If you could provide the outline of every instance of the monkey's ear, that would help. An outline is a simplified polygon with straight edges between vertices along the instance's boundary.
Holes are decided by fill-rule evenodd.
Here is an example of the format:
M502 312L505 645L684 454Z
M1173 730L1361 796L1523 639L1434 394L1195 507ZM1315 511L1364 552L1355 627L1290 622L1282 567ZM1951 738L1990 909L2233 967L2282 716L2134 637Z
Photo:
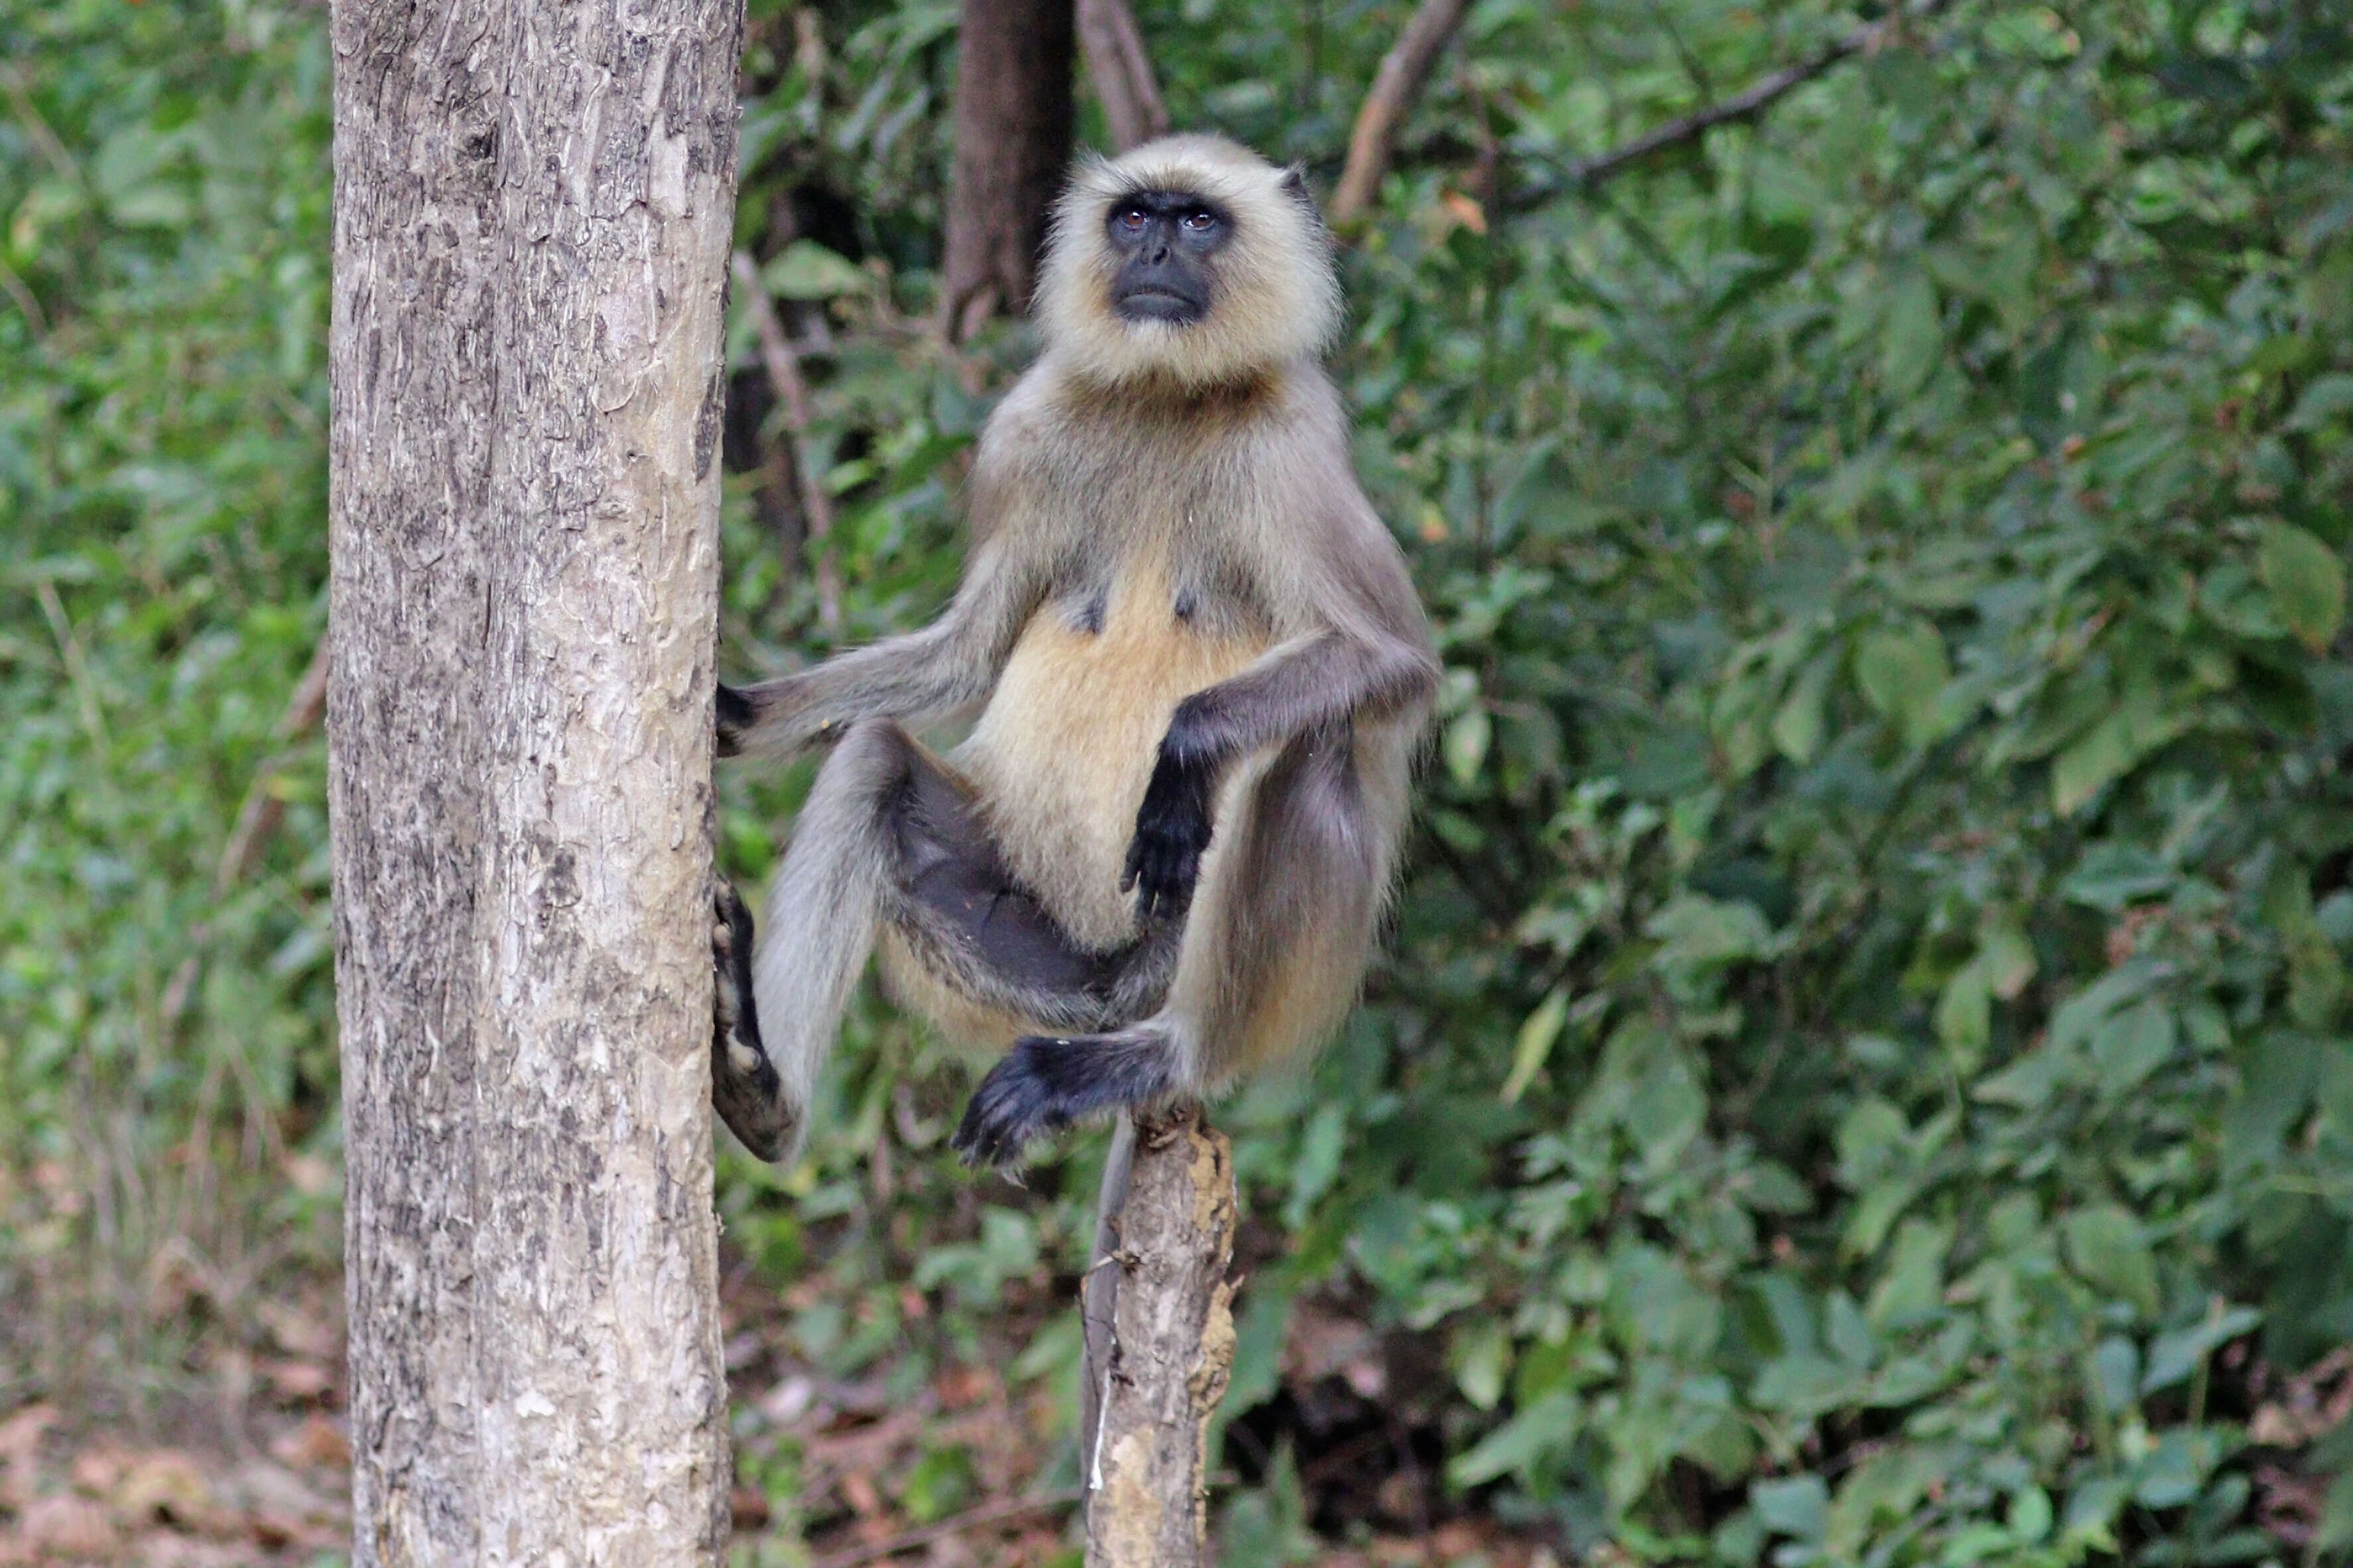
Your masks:
M1303 163L1293 163L1283 169L1280 184L1282 191L1295 203L1306 216L1312 232L1325 231L1326 223L1319 205L1309 187Z

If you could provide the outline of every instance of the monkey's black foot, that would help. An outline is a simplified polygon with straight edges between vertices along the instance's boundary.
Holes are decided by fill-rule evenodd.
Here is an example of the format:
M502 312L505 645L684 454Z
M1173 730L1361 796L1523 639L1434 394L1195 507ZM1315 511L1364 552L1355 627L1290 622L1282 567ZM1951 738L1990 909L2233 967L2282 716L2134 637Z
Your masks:
M755 706L744 692L723 683L718 684L716 701L716 734L717 754L722 757L736 756L741 752L744 735L753 725L756 718Z
M1158 1100L1175 1089L1174 1051L1163 1031L1144 1026L1108 1034L1063 1037L1025 1037L988 1072L975 1093L951 1144L970 1166L1000 1169L1018 1164L1029 1144L1092 1115Z
M781 1160L792 1143L796 1122L784 1099L782 1082L761 1040L754 996L751 961L754 933L750 911L732 885L722 880L715 890L712 942L715 973L712 1070L713 1107L736 1137L759 1159Z

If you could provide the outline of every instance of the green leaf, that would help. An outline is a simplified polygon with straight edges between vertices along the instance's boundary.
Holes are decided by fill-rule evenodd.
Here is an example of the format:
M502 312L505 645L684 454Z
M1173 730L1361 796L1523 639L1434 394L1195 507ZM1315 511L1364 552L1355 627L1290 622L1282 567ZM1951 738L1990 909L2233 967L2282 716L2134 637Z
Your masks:
M1502 1321L1490 1316L1458 1331L1453 1340L1451 1360L1458 1385L1473 1408L1483 1412L1493 1408L1501 1397L1513 1359L1511 1336Z
M2305 389L2286 422L2286 427L2293 430L2316 429L2353 409L2353 374L2335 373L2316 377Z
M2150 1344L2139 1386L2143 1396L2188 1380L2213 1349L2255 1328L2263 1315L2252 1308L2239 1307L2217 1312L2191 1327L2159 1335Z
M1836 660L1826 654L1809 662L1791 683L1788 694L1774 716L1769 732L1776 747L1784 757L1801 765L1810 763L1819 752L1825 732L1827 696Z
M2264 532L2258 561L2260 574L2282 624L2316 653L2322 651L2331 643L2344 617L2347 588L2340 554L2306 531L2284 522L2272 524Z
M2113 1015L2093 1030L2088 1046L2099 1093L2105 1099L2114 1100L2137 1086L2172 1055L2178 1037L2177 1019L2171 1007L2153 997Z
M1459 715L1446 726L1440 747L1450 775L1460 788L1469 791L1475 785L1492 738L1492 721L1484 707L1474 706Z
M1866 1315L1875 1327L1901 1328L1938 1308L1944 1285L1943 1268L1953 1237L1952 1226L1908 1217L1898 1229L1884 1272L1866 1305Z
M1923 619L1914 619L1898 629L1873 631L1861 639L1856 652L1856 679L1873 710L1894 723L1910 745L1922 745L1936 738L1943 724L1938 698L1950 678L1950 668L1944 644L1935 626Z
M2144 1316L2154 1316L2158 1308L2158 1290L2155 1263L2139 1221L2128 1211L2117 1205L2103 1204L2076 1210L2067 1215L2063 1225L2071 1265L2078 1275L2113 1298L2126 1301Z
M1584 1424L1584 1405L1575 1393L1556 1391L1545 1395L1502 1425L1448 1467L1448 1479L1456 1487L1474 1487L1513 1472L1528 1473L1539 1459L1569 1445Z
M1554 989L1524 1021L1517 1034L1512 1068L1500 1095L1505 1104L1516 1103L1545 1062L1560 1031L1568 1009L1568 995L1566 987Z
M2137 758L2131 742L2131 726L2125 713L2115 712L2058 754L2052 764L2052 785L2053 806L2061 816L2071 816L2101 790L2127 771Z
M861 290L868 286L868 277L849 260L812 240L796 240L763 268L762 281L771 293L788 299L806 300L824 300Z
M2336 1552L2353 1543L2353 1468L2348 1468L2337 1478L2327 1492L2311 1542L2314 1552Z
M1768 1480L1753 1483L1750 1491L1751 1505L1760 1521L1772 1531L1807 1542L1819 1542L1827 1533L1830 1513L1830 1496L1825 1484L1818 1476L1803 1475L1782 1480Z
M1992 988L1985 959L1981 954L1955 972L1943 988L1935 1015L1935 1025L1940 1039L1967 1071L1980 1061L1990 1037Z
M1678 897L1652 917L1646 928L1647 933L1662 941L1662 961L1673 965L1701 967L1766 956L1774 947L1772 929L1756 906L1744 900L1717 900L1694 893Z
M1925 271L1912 270L1897 279L1888 292L1882 348L1881 371L1889 391L1905 397L1917 392L1939 365L1943 349L1943 334L1938 299L1934 283Z

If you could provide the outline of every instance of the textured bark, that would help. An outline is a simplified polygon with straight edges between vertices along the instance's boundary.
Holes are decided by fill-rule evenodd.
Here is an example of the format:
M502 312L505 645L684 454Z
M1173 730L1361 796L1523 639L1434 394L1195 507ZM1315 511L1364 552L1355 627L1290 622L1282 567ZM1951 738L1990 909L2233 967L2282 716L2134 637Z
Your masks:
M1168 132L1170 121L1141 33L1127 0L1077 0L1077 23L1086 72L1111 130L1115 150L1122 153Z
M396 6L336 0L331 544L330 784L346 1157L355 1566L533 1563L650 1568L717 1562L724 1542L726 1470L709 1125L711 773L723 289L733 205L740 0L680 0L644 11L442 0Z
M995 312L1026 310L1050 207L1064 179L1072 147L1074 37L1073 0L962 0L954 122L955 152L943 268L942 321L954 341L963 342Z
M1085 1310L1091 1387L1083 1423L1088 1568L1198 1568L1207 1562L1208 1427L1228 1384L1235 1345L1230 1266L1237 1207L1229 1144L1189 1106L1121 1130L1106 1173L1097 1264L1089 1275ZM1118 1190L1121 1161L1132 1157L1123 1194Z

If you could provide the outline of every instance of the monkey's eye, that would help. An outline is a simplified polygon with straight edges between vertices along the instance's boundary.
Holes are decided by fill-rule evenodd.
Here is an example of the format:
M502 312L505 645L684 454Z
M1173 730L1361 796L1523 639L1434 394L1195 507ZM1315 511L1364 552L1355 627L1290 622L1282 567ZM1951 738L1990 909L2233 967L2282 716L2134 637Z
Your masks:
M1147 216L1140 206L1130 206L1122 210L1117 216L1117 221L1123 228L1130 232L1141 231L1147 221Z
M1195 209L1185 216L1182 221L1185 227L1194 233L1205 233L1216 226L1218 220L1216 215L1205 209Z

